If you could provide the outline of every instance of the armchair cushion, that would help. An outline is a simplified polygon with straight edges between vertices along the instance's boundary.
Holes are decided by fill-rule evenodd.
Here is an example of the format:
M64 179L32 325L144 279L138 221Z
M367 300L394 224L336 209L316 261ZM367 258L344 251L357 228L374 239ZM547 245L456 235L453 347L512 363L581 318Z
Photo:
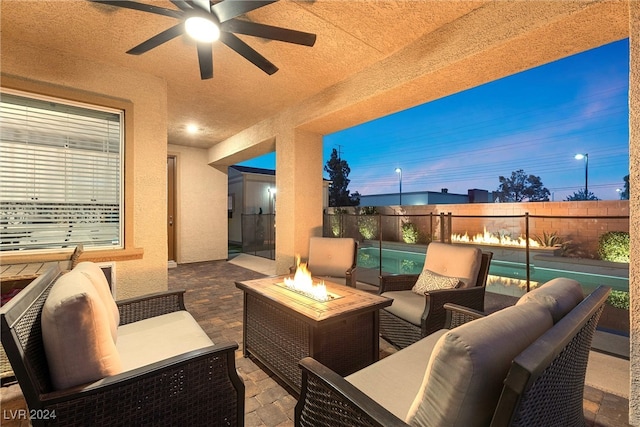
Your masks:
M123 371L127 371L198 349L213 345L213 343L191 315L186 311L182 310L123 325L118 328L118 341L116 346L121 358Z
M553 325L550 313L538 304L526 304L506 308L484 318L470 322L449 331L439 339L433 350L420 391L413 402L407 418L412 424L430 426L485 426L490 424L496 406L503 386L503 381L510 369L512 360Z
M354 261L355 241L351 238L334 238L310 237L309 249L308 268L314 276L346 277L346 271L353 267Z
M384 308L388 312L417 326L421 326L421 318L425 308L425 295L420 295L410 290L405 291L391 291L383 293L382 295L393 300L392 305Z
M424 268L441 275L452 277L458 277L463 284L461 288L466 288L475 286L482 259L482 254L481 250L475 247L449 244L437 242L433 242L428 245Z
M100 298L104 305L110 318L110 329L115 342L117 338L117 329L120 323L120 317L118 308L113 297L108 283L104 274L99 266L92 262L81 262L75 266L74 271L79 272L86 276L96 289Z
M72 271L61 276L53 286L42 309L41 325L44 348L54 388L59 390L94 381L121 372L123 367L111 333L112 316L107 311L98 292L87 276L79 272Z
M521 305L530 302L535 302L545 307L551 314L555 324L581 302L585 298L581 286L577 281L566 278L555 278L545 283L534 290L524 295L517 301L516 305Z
M441 336L448 332L448 329L442 329L393 354L346 377L345 379L388 410L401 419L405 419L415 396L419 392L429 359L434 347Z
M418 279L412 289L412 291L420 295L424 295L425 292L443 289L447 289L458 288L462 283L459 278L455 277L444 276L426 269L424 269L419 276Z

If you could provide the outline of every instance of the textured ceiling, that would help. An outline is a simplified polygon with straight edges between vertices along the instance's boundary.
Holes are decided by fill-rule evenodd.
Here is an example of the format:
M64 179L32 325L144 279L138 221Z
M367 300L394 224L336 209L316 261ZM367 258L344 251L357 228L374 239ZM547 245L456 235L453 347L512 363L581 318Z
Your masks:
M430 65L422 47L438 51L438 37L447 37L447 43L456 42L453 38L465 36L455 49L463 52L480 32L472 28L465 34L457 32L456 22L474 23L472 15L483 17L477 28L494 30L491 12L473 14L483 8L508 9L505 2L482 1L338 0L295 1L283 0L250 12L241 19L318 34L314 48L240 35L242 39L281 69L271 77L223 44L214 44L214 79L200 80L195 44L183 35L139 56L127 55L126 51L176 23L173 18L79 0L67 1L38 1L4 0L0 3L3 41L20 38L28 43L104 63L113 64L158 76L166 81L168 94L168 143L200 147L210 147L267 118L337 86L349 87L345 82L367 79L367 70L399 65L392 58L418 62L426 70ZM513 68L537 65L537 61L546 60L619 38L626 24L624 13L626 5L618 0L617 22L611 24L600 10L594 13L601 22L598 28L587 28L586 34L605 34L600 41L578 41L563 52L534 58L533 51L545 49L522 38L518 52L504 51L514 58ZM354 115L354 111L366 107L354 105L324 119L309 127L313 131L335 130L363 119ZM407 93L397 95L394 107L388 108L373 97L367 108L383 114L406 107ZM439 97L447 94L446 82L455 75L448 71L440 77L435 74L422 87L434 87L434 82L445 77ZM196 138L186 133L186 125L193 122L199 125L202 133ZM563 27L558 26L556 36L552 31L542 35L552 40L562 38ZM176 10L170 1L140 1ZM457 68L456 74L480 75L470 64L469 69ZM446 62L455 52L443 51L437 61ZM522 19L525 25L533 19L549 19L533 15ZM514 57L513 53L531 55L532 61ZM499 63L486 57L489 69ZM489 77L499 76L509 72L485 73ZM554 1L529 3L554 5ZM420 78L421 69L416 68L416 81ZM414 52L420 52L421 58L413 58ZM594 19L583 25L596 25ZM441 30L448 27L451 35ZM467 78L470 84L477 83L471 78ZM417 46L412 52L407 46ZM504 54L500 59L506 65ZM410 101L415 105L420 99Z
M168 81L169 143L208 147L300 101L329 87L400 49L416 38L481 6L483 2L458 2L442 7L429 2L397 1L319 1L297 2L283 0L248 13L243 19L318 34L314 48L240 35L242 39L279 68L279 72L269 76L223 44L216 44L214 48L214 79L204 81L200 79L195 45L184 35L139 56L126 55L126 51L178 22L173 18L83 1L18 1L4 0L1 4L1 31L10 38L19 37L30 43L44 46L101 62L111 63L159 76ZM184 133L189 122L196 122L202 128L202 135L196 139ZM169 1L142 1L167 8L176 9Z

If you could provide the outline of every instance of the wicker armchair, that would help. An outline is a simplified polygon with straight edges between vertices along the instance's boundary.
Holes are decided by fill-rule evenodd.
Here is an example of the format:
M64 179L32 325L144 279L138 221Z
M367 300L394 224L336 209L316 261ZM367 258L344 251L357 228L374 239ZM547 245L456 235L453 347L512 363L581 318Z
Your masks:
M217 344L104 378L95 382L62 390L53 390L43 342L40 320L43 306L55 282L64 272L57 266L38 278L0 310L2 342L28 406L32 425L99 426L128 425L244 425L244 386L235 369L235 352L237 344ZM182 291L160 293L118 302L121 325L185 309Z
M465 336L461 331L448 340L448 333L439 330L430 347L423 344L433 337L425 339L345 378L340 376L312 358L301 359L300 363L303 373L302 391L295 412L295 425L302 427L331 426L399 426L480 425L503 426L549 425L584 426L583 399L587 363L593 335L610 288L601 286L554 324L513 356L497 355L504 350L503 346L494 346L495 342L485 345L475 356L484 366L478 374L472 365L462 363L453 368L451 359L438 360L453 353L442 354L442 349L448 346L457 346L455 336ZM424 375L420 388L409 402L399 403L406 395L390 392L406 386L406 378L395 381L396 376L381 380L376 378L390 370L415 370L415 363L407 365L403 352L416 352L429 358L422 368ZM524 307L512 307L485 317L477 311L445 303L448 314L448 327L453 329L457 323L480 318L481 323L493 316L504 316L511 309L511 314ZM521 318L516 322L522 334L506 336L506 341L531 332L529 320ZM486 382L484 386L466 384L476 375ZM476 325L474 331L492 331L473 321ZM463 379L446 381L447 373ZM440 373L435 380L430 379L439 368ZM465 346L469 339L468 333L461 346ZM531 312L521 311L516 313L527 316ZM552 323L550 315L543 323ZM410 409L398 410L402 405ZM505 336L496 340L504 342ZM490 371L496 376L491 380ZM412 360L421 360L414 355Z
M493 252L482 252L479 270L473 286L462 288L437 290L425 293L422 299L411 290L420 275L390 275L381 277L379 294L392 298L402 298L404 302L421 305L417 307L422 313L419 324L403 318L401 313L393 312L393 307L380 310L380 331L382 337L398 348L403 348L444 327L446 319L445 303L451 303L481 311L484 309L484 301L486 285L490 263L493 256ZM458 249L447 244L439 243L431 243L426 256L428 264L430 255L435 253L442 248L449 251ZM453 258L447 262L456 263L457 259Z
M339 238L311 237L309 244L309 251L307 267L313 275L329 281L346 285L352 287L356 287L356 269L358 246L358 242L351 238ZM294 274L297 266L291 266L289 271Z

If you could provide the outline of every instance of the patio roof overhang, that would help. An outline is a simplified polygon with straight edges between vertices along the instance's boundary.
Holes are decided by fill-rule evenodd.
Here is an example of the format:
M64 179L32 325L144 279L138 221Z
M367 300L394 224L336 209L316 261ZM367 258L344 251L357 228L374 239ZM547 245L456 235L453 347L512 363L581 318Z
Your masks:
M270 77L222 44L214 47L214 79L200 81L195 47L191 41L179 37L141 56L126 55L127 50L176 22L172 18L82 1L49 1L29 2L6 0L1 3L2 50L10 49L12 39L94 61L107 63L158 76L166 81L168 94L168 140L170 144L210 148L248 129L287 116L295 126L319 134L326 134L441 97L628 36L628 5L626 1L534 1L408 1L404 0L364 1L340 0L294 1L284 0L248 13L243 19L317 33L317 44L311 48L241 36L248 43L281 69ZM227 165L273 150L273 137L270 130L263 135L253 130L251 142L229 151L224 145L212 153L212 161ZM197 122L202 130L196 139L187 134L186 125ZM175 8L169 1L146 1L167 8Z

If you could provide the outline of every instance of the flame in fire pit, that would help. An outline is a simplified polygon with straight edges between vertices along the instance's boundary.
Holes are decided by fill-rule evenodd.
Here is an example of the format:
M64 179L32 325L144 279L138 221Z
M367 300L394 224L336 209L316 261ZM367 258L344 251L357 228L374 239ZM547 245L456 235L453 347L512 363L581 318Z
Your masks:
M470 238L466 232L464 235L454 234L451 235L452 242L485 244L492 245L526 247L526 239L521 236L516 239L513 239L509 236L497 236L491 233L487 232L486 227L484 229L484 234L479 233ZM540 247L539 243L529 238L529 247Z
M317 301L324 302L334 299L328 294L325 285L323 281L316 284L313 283L313 279L311 273L307 268L307 263L300 263L300 259L298 256L296 264L297 268L293 278L285 278L284 281L286 287L308 297L312 298Z

